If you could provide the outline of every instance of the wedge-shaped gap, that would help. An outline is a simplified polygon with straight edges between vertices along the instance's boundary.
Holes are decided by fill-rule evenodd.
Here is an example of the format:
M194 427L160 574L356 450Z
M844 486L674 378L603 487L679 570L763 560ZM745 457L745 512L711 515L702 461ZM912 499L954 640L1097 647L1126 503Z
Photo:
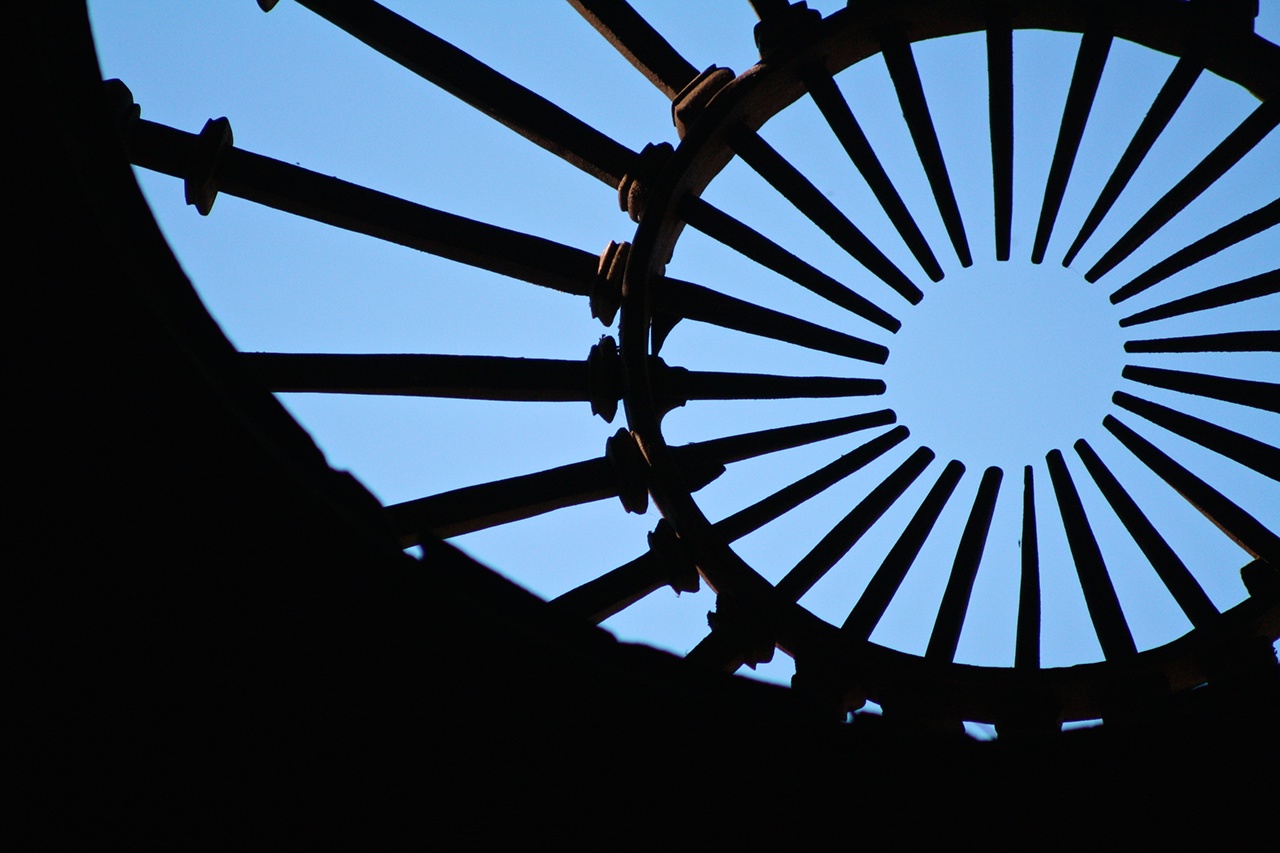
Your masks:
M810 96L818 107L828 124L913 256L931 280L939 281L944 277L944 273L933 251L885 170L843 95L837 83L825 69L812 67L805 70L802 75Z
M1238 281L1222 285L1161 304L1125 317L1120 322L1120 327L1128 327L1231 305L1280 293L1280 270L1274 270Z
M1156 264L1111 294L1110 301L1115 304L1132 297L1203 260L1252 237L1280 223L1280 199L1277 199L1192 243Z
M699 198L688 196L682 204L681 214L688 225L759 264L796 283L825 299L891 332L895 332L901 327L901 322L881 308L835 279L817 269L750 227Z
M832 568L918 477L934 458L933 450L921 446L861 501L790 570L777 585L778 592L788 600L797 601Z
M1097 486L1191 623L1197 627L1208 626L1220 613L1186 566L1087 442L1080 438L1074 447Z
M1111 30L1095 25L1088 26L1082 36L1061 122L1057 141L1047 180L1031 256L1032 262L1038 264L1043 261L1097 90L1113 38Z
M953 459L946 465L895 543L887 554L842 625L842 631L849 637L863 642L868 639L880 621L964 473L964 465Z
M610 186L617 187L635 163L637 154L539 95L523 87L453 45L372 0L298 0L303 5L402 66Z
M1248 436L1243 435L1218 425L1123 392L1116 392L1112 399L1116 404L1184 438L1247 467L1273 480L1280 481L1280 449Z
M1109 415L1104 419L1104 426L1132 453L1253 558L1263 560L1273 566L1280 565L1280 538L1250 514L1113 416Z
M1106 659L1115 660L1136 654L1137 649L1125 618L1098 545L1073 482L1067 469L1061 451L1054 449L1046 457L1051 479L1066 533L1069 547L1094 628Z
M968 519L965 525L925 654L926 659L949 663L954 660L977 574L988 536L1003 475L1002 469L990 466L984 473Z
M1215 182L1259 143L1280 121L1280 97L1273 97L1264 102L1181 180L1150 208L1086 273L1086 279L1093 282L1114 268Z
M1062 266L1069 266L1104 219L1180 106L1201 73L1201 67L1194 61L1185 57L1179 59L1132 138L1089 212L1081 228L1063 259Z
M920 301L922 293L906 275L889 259L813 184L756 133L741 127L728 133L728 141L736 154L838 245L873 274L913 304Z
M899 99L906 122L929 183L946 230L962 266L969 267L973 262L963 223L925 95L911 46L901 33L886 29L878 34L885 62Z

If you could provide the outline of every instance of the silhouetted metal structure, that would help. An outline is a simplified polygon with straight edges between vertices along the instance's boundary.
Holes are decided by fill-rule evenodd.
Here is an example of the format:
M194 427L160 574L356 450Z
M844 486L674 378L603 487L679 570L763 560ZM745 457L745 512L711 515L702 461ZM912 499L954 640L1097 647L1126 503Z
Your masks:
M1167 646L1139 652L1061 450L1045 459L1057 508L1034 506L1032 464L1023 471L1023 556L1014 667L957 665L954 658L1003 475L997 467L983 471L924 655L899 653L868 641L966 470L958 459L947 463L842 625L830 625L796 603L924 473L935 452L918 446L774 585L729 547L910 439L888 410L671 446L662 437L661 416L688 401L877 395L885 389L877 379L709 373L668 365L659 357L665 337L680 320L698 321L876 364L888 357L883 346L663 274L682 229L690 226L882 329L898 329L897 307L876 304L699 196L731 159L740 158L908 305L920 301L922 289L756 131L797 98L811 96L927 278L938 281L946 269L881 165L832 76L868 56L883 54L956 261L968 267L973 256L911 50L913 42L963 33L986 33L997 259L1009 259L1012 212L1012 32L1027 27L1083 34L1039 215L1031 260L1044 259L1111 42L1119 37L1179 59L1066 253L1064 265L1083 250L1202 70L1239 84L1260 99L1258 108L1102 254L1084 277L1100 281L1280 124L1280 50L1251 32L1256 3L1150 0L1097 4L1047 0L858 2L824 19L801 3L755 0L762 63L740 76L714 66L699 73L623 0L570 0L671 102L682 143L633 151L372 0L298 0L352 35L609 185L638 227L633 240L593 253L433 209L234 147L228 120L212 120L196 135L140 118L121 84L102 99L132 163L182 179L188 201L207 214L221 192L582 297L606 326L620 313L619 340L603 337L583 362L467 356L244 353L235 358L193 303L175 313L162 281L177 271L139 275L140 241L153 240L134 189L116 182L88 193L122 197L120 275L151 281L138 298L174 336L204 394L229 406L229 436L266 436L267 447L231 463L252 490L283 477L292 485L248 501L288 517L278 530L249 528L250 508L213 510L222 534L191 517L218 560L288 538L338 579L297 607L337 612L355 568L375 568L352 624L391 623L334 666L339 681L370 665L377 696L394 694L399 658L370 662L417 618L384 609L393 596L425 583L444 599L493 608L503 636L538 636L537 651L473 646L474 661L502 672L449 671L445 718L472 735L498 719L481 705L519 685L544 701L560 689L565 703L535 719L566 737L570 764L590 752L581 742L603 723L583 712L552 719L584 696L632 698L680 667L593 650L602 640L574 623L598 622L663 586L688 591L707 581L720 596L710 633L688 658L727 671L768 660L779 647L796 658L795 697L708 680L688 668L665 688L699 720L723 718L730 734L705 749L762 748L762 767L781 768L785 734L764 734L733 714L758 714L786 732L814 708L824 726L871 696L894 718L925 725L881 735L896 748L937 757L943 779L980 778L1040 760L1063 780L1076 780L1051 733L1065 720L1103 718L1111 731L1080 747L1098 757L1130 750L1146 760L1185 737L1196 759L1168 758L1184 772L1212 772L1215 749L1196 726L1233 726L1267 750L1274 744L1277 673L1271 643L1280 633L1280 540L1272 517L1257 519L1112 414L1105 426L1131 453L1254 557L1243 571L1251 598L1221 614L1124 484L1083 439L1073 450L1195 629ZM627 421L598 458L434 495L375 511L361 490L336 478L258 387L281 391L583 401L608 422L623 403ZM664 515L642 555L539 608L447 549L437 540L609 496L637 512L652 498ZM1037 530L1059 515L1105 662L1066 668L1041 668ZM716 522L707 519L692 495L734 462L817 440L889 428L779 491ZM1280 480L1280 449L1147 399L1117 391L1116 406L1273 480ZM1110 281L1117 304L1210 255L1280 223L1280 199L1225 225L1207 223L1204 236L1128 282ZM1280 385L1131 365L1124 376L1142 383L1280 413ZM1279 269L1132 314L1126 328L1280 292ZM1280 332L1131 339L1129 352L1277 351ZM1003 737L999 761L920 734L966 720L995 723ZM167 512L151 498L152 519L125 523L118 508L102 508L128 541L155 553L175 545ZM672 736L661 696L620 711L640 745ZM874 744L809 733L795 743L857 757L896 779ZM236 477L178 447L171 456L214 495ZM237 620L258 620L213 582L213 598L227 606L229 658L241 661ZM294 673L296 695L267 690L268 702L300 709L324 678ZM88 493L131 471L127 458L83 474ZM221 454L217 428L192 409L193 441ZM562 654L606 670L570 689ZM300 563L273 543L251 561L293 572ZM79 144L112 168L106 122ZM502 748L523 763L547 756L539 748L509 733ZM139 461L139 486L157 490L171 474ZM428 581L395 548L425 545ZM411 710L390 700L397 738L413 728ZM163 374L165 354L138 355L138 369ZM364 700L347 697L338 718L363 720ZM93 342L89 318L66 335ZM118 442L134 424L126 412L114 427ZM320 667L332 648L297 656ZM47 20L32 25L50 38L65 37ZM469 677L480 683L477 703L463 697ZM263 601L285 606L291 594L267 591ZM274 632L260 642L269 651L285 640ZM68 71L70 97L87 97ZM281 617L296 628L310 617Z

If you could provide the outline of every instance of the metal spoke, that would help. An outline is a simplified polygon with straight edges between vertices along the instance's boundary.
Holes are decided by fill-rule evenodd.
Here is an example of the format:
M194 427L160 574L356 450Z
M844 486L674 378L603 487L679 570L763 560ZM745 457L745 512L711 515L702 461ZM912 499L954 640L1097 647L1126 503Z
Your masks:
M600 261L595 255L548 240L453 215L228 145L217 153L216 166L207 180L216 190L303 217L572 294L587 295ZM188 180L201 137L138 118L131 126L130 155L135 165Z
M1002 479L1003 473L998 467L989 467L984 473L962 536L925 655L926 659L949 662L954 660L974 584L987 539Z
M1113 38L1112 32L1092 25L1083 32L1060 127L1058 138L1047 181L1032 253L1032 263L1040 264L1043 260L1068 182Z
M960 462L953 460L947 464L896 542L885 557L842 625L842 631L846 636L858 640L867 640L880 621L961 478L965 469Z
M418 544L424 535L448 538L576 505L618 496L628 511L643 512L647 505L643 458L635 441L626 430L620 430L608 442L605 456L530 474L458 489L385 507L404 548Z
M1264 102L1221 143L1145 213L1086 273L1086 279L1093 282L1120 263L1216 181L1259 143L1280 121L1280 98L1274 97Z
M1122 377L1148 385L1280 413L1280 384L1207 375L1197 373L1128 365L1122 371Z
M939 281L944 277L944 273L925 237L888 176L852 112L837 83L824 69L814 67L806 70L802 76L811 97L908 248L931 280Z
M883 346L713 291L705 287L673 279L665 278L655 281L652 290L652 306L654 314L667 314L673 317L700 321L749 334L773 339L854 359L883 364L888 356L888 350Z
M682 406L689 400L722 400L827 398L876 395L884 393L885 387L883 380L856 378L817 376L781 376L777 375L691 371L678 367L666 367L653 381L655 397L660 401L660 408L672 408Z
M1253 558L1264 560L1273 566L1280 565L1280 538L1247 512L1175 461L1113 416L1109 415L1104 419L1104 426L1124 444L1132 453Z
M950 180L910 44L900 33L884 31L879 34L883 55L900 102L911 135L923 166L945 227L962 266L968 267L973 263L959 209Z
M1280 292L1280 270L1274 270L1235 282L1216 287L1153 307L1123 318L1120 322L1120 327L1128 327L1212 309L1260 298Z
M636 68L669 98L673 99L682 89L698 75L697 69L680 55L655 29L624 0L569 0L570 4Z
M636 153L437 36L371 0L297 0L301 4L399 64L537 144L615 188L636 163Z
M916 451L845 516L776 586L782 597L796 602L835 565L861 537L888 509L928 466L935 454L929 448L920 447Z
M1110 301L1115 304L1130 298L1177 273L1203 260L1280 223L1280 199L1277 199L1194 242L1166 258L1111 294ZM1089 281L1097 280L1086 275Z
M1217 352L1280 352L1280 331L1253 331L1130 341L1125 343L1125 351L1133 353L1169 352L1188 353Z
M1082 439L1076 442L1074 447L1095 482L1125 527L1192 624L1198 627L1206 626L1220 614L1184 563L1171 548L1131 497L1086 441Z
M757 134L744 128L740 128L728 134L728 141L736 154L843 249L872 273L909 301L918 302L921 297L920 291L902 271L894 264L807 179Z
M797 283L814 293L891 332L895 332L901 327L901 322L868 300L739 221L697 197L688 196L682 206L681 213L687 224L763 266Z
M1054 449L1046 457L1051 479L1066 532L1069 546L1090 616L1105 658L1111 660L1136 654L1137 650L1089 522L1064 461L1061 451Z
M889 409L874 412L784 427L763 430L687 444L673 448L673 455L684 467L706 463L727 464L848 434L853 432L894 423L895 415Z
M996 253L997 260L1008 261L1010 256L1013 196L1013 159L1014 137L1013 94L1013 33L1007 14L994 13L989 21L986 37L988 63L989 119L992 152Z
M1033 467L1028 465L1024 467L1022 531L1020 542L1020 586L1015 648L1015 668L1022 670L1040 669L1040 657L1041 599L1038 554L1038 540L1035 508Z
M1154 144L1185 99L1202 70L1198 63L1186 57L1179 59L1104 186L1062 262L1062 266L1069 266L1108 213Z
M1123 392L1115 392L1112 402L1172 432L1250 468L1273 480L1280 481L1280 449L1220 426Z

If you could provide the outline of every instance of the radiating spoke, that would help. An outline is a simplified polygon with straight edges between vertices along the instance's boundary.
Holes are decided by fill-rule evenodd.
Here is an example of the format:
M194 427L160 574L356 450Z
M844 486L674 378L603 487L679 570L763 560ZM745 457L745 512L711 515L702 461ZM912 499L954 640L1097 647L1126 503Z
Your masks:
M797 601L835 565L861 537L888 509L915 480L935 457L932 450L921 446L916 451L845 516L777 585L778 592L790 601Z
M1154 285L1195 264L1280 223L1280 199L1277 199L1192 243L1158 263L1111 294L1110 301L1116 304L1140 293ZM1086 275L1089 281L1097 280Z
M1198 373L1129 365L1121 371L1124 378L1152 386L1210 398L1280 413L1280 384L1207 375Z
M212 181L220 191L293 214L569 293L586 296L599 264L597 256L558 243L443 212L283 162L228 146L219 152ZM189 177L199 136L140 119L131 124L130 155L135 165L181 178Z
M989 120L992 152L996 253L997 260L1008 261L1010 256L1013 196L1013 159L1014 137L1013 100L1013 33L1007 16L994 13L989 23L986 37L988 62Z
M1069 266L1103 220L1181 104L1201 73L1199 64L1186 57L1179 59L1104 186L1062 262L1063 266Z
M1120 322L1121 327L1128 327L1226 306L1280 293L1280 269L1216 287L1168 302L1123 318Z
M745 162L851 256L905 298L914 303L920 300L921 292L902 271L895 265L807 179L757 134L744 128L740 128L728 135L730 146Z
M1114 435L1140 460L1244 550L1254 558L1264 560L1273 566L1280 565L1280 538L1247 512L1175 461L1113 416L1109 415L1104 420L1104 426Z
M896 542L884 559L842 625L842 630L846 636L859 640L868 639L891 602L965 470L960 462L953 460L947 464Z
M849 434L853 432L889 424L895 420L895 414L888 409L874 412L778 428L769 429L692 443L673 448L673 455L682 465L689 466L705 463L726 464Z
M690 371L679 367L666 367L653 379L654 393L664 408L683 406L688 400L725 400L827 398L876 395L884 393L885 386L882 380L819 376L780 376L776 375Z
M1189 570L1086 441L1081 439L1073 445L1093 479L1131 536L1138 545L1192 624L1199 628L1207 625L1218 615L1218 611Z
M1274 97L1263 103L1234 131L1145 213L1086 273L1087 281L1095 281L1120 263L1216 181L1259 143L1280 121L1280 98Z
M1032 262L1040 264L1043 260L1068 182L1112 41L1111 31L1097 27L1088 27L1082 36L1061 123L1057 142L1046 185L1032 253Z
M652 296L653 312L707 323L753 335L770 338L803 347L870 362L883 364L889 354L885 347L725 295L701 286L673 279L661 279L653 283Z
M954 660L974 584L987 539L1003 475L1001 469L991 466L984 473L962 536L925 655L927 659L950 663Z
M962 265L968 267L973 263L960 213L922 86L910 43L898 33L885 32L879 34L883 55L900 102L909 130L922 163L946 230Z
M1125 343L1125 351L1134 353L1153 352L1201 353L1206 352L1280 352L1280 331L1256 331L1252 332L1239 332L1130 341Z
M628 511L643 512L647 505L644 462L634 440L626 430L620 430L609 440L605 456L540 472L458 489L385 507L404 548L418 544L424 535L448 538L575 505L618 496Z
M636 162L636 153L442 39L371 0L298 0L301 4L404 67L527 138L611 186L616 187Z
M634 66L669 98L673 98L698 75L697 69L687 61L640 15L624 0L569 0L570 4Z
M1046 457L1053 486L1066 532L1069 546L1090 616L1105 658L1111 660L1136 654L1136 647L1084 509L1066 466L1061 451L1054 449Z
M691 196L686 198L681 210L684 219L692 227L740 253L761 265L797 283L814 293L892 332L896 332L902 324L896 318L839 282L807 263L741 222L700 199Z
M1022 531L1020 542L1020 577L1019 600L1015 646L1015 668L1023 670L1040 668L1041 594L1038 555L1038 540L1035 508L1033 467L1027 464L1024 468Z
M1280 481L1280 449L1223 427L1122 392L1115 392L1112 402L1172 432L1250 468L1273 480Z
M944 273L927 241L889 178L835 81L824 69L811 68L804 71L803 78L810 95L908 248L932 281L939 281L944 277Z

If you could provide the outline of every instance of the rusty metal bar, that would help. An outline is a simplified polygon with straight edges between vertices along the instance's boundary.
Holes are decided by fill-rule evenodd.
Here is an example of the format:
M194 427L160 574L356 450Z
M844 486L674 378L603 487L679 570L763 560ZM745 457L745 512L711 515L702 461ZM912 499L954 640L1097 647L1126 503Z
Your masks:
M698 75L698 70L686 60L640 15L624 0L569 0L570 4L638 70L670 99L674 98L684 87Z
M1220 613L1185 565L1115 477L1084 439L1080 439L1073 445L1097 485L1177 603L1194 626L1201 627L1209 625Z
M988 62L989 120L992 153L996 254L998 260L1007 261L1010 257L1013 197L1013 160L1014 138L1013 87L1013 32L1007 15L994 10L988 24L986 40Z
M1122 370L1122 377L1151 386L1224 401L1280 413L1280 384L1207 375L1198 373L1129 365Z
M1062 262L1062 266L1069 266L1108 213L1154 144L1185 99L1202 70L1198 63L1184 56L1179 59L1104 186Z
M1035 508L1033 467L1027 464L1024 469L1022 528L1020 543L1020 577L1019 600L1015 646L1015 668L1021 670L1040 669L1041 600L1038 555L1038 541Z
M1175 216L1249 152L1272 130L1280 123L1280 98L1271 98L1260 105L1210 153L1145 213L1137 221L1090 269L1085 276L1088 281L1094 282L1121 262Z
M214 180L219 191L303 217L572 294L587 295L599 263L596 255L547 240L454 215L230 146L219 154ZM198 136L138 118L131 124L130 155L135 165L180 178L187 177Z
M733 329L744 333L777 340L854 359L883 364L888 356L887 347L839 332L693 284L674 279L665 278L654 281L652 288L652 309L655 314L663 313Z
M901 326L900 322L881 308L775 243L745 224L696 197L687 196L681 207L681 214L687 224L763 266L796 283L827 300L891 332L896 332Z
M1061 452L1055 448L1046 457L1051 479L1066 532L1069 546L1091 619L1105 658L1111 660L1136 654L1137 650L1110 578L1103 558Z
M878 34L884 58L900 102L910 132L932 190L947 232L962 266L967 267L973 264L960 212L948 174L910 44L901 33L886 31Z
M1114 403L1172 432L1239 463L1273 480L1280 481L1280 449L1245 435L1123 392L1116 392L1112 398Z
M849 434L853 432L893 423L896 417L891 410L880 410L874 412L752 432L687 444L672 448L673 456L684 466L710 462L725 464Z
M959 461L952 460L944 468L901 534L884 559L842 625L842 631L846 636L858 640L868 639L888 607L966 469Z
M914 303L921 299L921 292L901 270L891 261L816 187L756 133L740 128L728 134L728 141L736 154L852 257L905 298Z
M578 361L454 355L240 353L240 357L255 377L271 391L286 393L301 392L390 395L521 401L586 401L591 399L587 361Z
M929 448L920 447L915 452L860 502L809 552L787 574L777 585L778 592L788 600L797 601L832 568L918 477L936 455Z
M372 0L297 0L301 4L404 67L551 152L615 188L636 162L637 154L538 95L502 75L470 55Z
M1130 298L1177 273L1231 246L1248 239L1263 231L1280 223L1280 199L1277 199L1213 232L1174 253L1135 278L1111 294L1110 301L1115 304Z
M926 659L950 663L954 660L972 591L987 539L1003 475L1002 469L990 466L984 473L970 514L965 526L925 654Z
M1033 263L1042 263L1092 106L1113 38L1109 29L1094 25L1086 28L1082 36L1061 122L1058 138L1048 176L1031 258Z
M724 400L826 398L876 395L884 393L885 387L883 380L857 378L816 376L789 376L757 374L690 371L680 367L669 367L654 377L654 395L677 407L689 400Z
M1133 353L1153 352L1188 353L1215 352L1280 352L1280 331L1253 331L1130 341L1125 343L1125 351Z
M1104 418L1104 426L1150 469L1164 480L1226 535L1255 559L1261 559L1273 566L1280 565L1280 538L1250 514L1186 469L1113 416L1109 415Z
M897 426L836 460L765 498L715 523L714 528L730 542L747 535L800 505L873 461L909 437L907 427Z
M1280 269L1278 269L1181 298L1139 312L1121 319L1120 327L1129 327L1225 306L1280 293Z
M888 176L835 81L824 69L813 67L802 72L802 77L811 97L908 248L930 279L936 282L944 278L944 273L925 237Z

